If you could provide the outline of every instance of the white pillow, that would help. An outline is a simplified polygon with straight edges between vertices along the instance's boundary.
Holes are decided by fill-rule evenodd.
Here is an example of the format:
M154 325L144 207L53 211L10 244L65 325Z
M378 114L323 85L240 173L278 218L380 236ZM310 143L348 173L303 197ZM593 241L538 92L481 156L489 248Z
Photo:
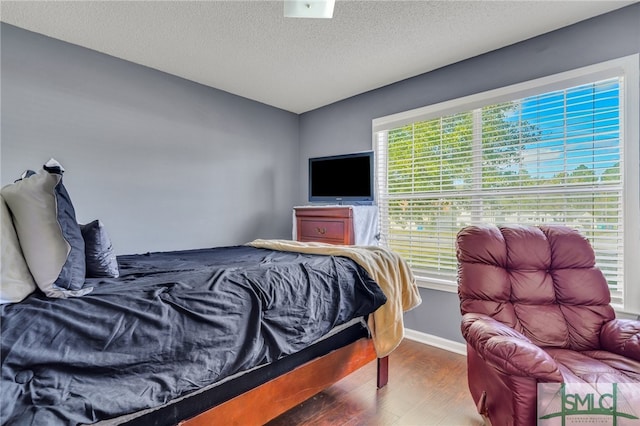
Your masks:
M1 259L0 304L15 303L20 302L36 289L36 285L24 258L13 223L11 215L3 198L0 195L1 243Z
M57 297L80 296L89 292L93 288L83 288L86 268L85 263L84 243L79 226L76 221L75 212L68 193L62 183L63 167L56 161L52 159L37 173L26 171L21 180L2 188L1 193L13 215L15 228L28 267L38 287L49 297Z

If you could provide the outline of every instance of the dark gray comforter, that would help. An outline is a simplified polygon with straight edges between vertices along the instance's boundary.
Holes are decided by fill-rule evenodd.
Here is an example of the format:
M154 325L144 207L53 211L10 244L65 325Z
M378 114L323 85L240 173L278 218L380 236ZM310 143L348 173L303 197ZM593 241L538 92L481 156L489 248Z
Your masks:
M387 300L379 287L360 266L347 258L280 252L243 246L125 256L118 257L121 276L117 279L88 280L95 288L93 292L80 298L50 299L36 292L21 303L1 306L1 347L0 420L3 425L47 425L89 423L160 405L240 371L264 364L302 349L325 334L335 326L372 312Z

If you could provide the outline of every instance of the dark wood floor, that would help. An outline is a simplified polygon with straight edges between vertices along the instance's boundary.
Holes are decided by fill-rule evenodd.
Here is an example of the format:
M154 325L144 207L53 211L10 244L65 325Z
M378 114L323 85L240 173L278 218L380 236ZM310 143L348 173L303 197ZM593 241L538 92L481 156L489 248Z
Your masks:
M267 426L320 425L388 425L392 426L425 425L477 426L483 425L482 418L478 415L467 387L466 366L466 357L413 341L405 339L389 357L389 383L382 389L376 389L376 367L374 362L357 371L314 397L270 422Z

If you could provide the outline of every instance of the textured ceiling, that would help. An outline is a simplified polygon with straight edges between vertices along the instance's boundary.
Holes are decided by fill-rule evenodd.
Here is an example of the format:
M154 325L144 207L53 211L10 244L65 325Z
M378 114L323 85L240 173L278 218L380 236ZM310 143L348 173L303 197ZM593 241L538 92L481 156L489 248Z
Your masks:
M337 0L333 19L295 19L283 17L283 3L279 1L23 1L3 1L0 6L0 18L4 22L172 74L296 113L300 113L532 37L631 4L636 1L551 0L541 1L372 1Z

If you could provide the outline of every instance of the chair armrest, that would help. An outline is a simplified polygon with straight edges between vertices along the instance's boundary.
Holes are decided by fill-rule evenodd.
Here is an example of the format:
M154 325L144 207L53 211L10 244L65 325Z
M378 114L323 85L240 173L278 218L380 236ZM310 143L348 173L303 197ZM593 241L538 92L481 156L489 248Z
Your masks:
M604 324L600 333L600 343L602 348L606 350L635 360L640 362L640 321L621 319L614 319Z
M468 313L463 316L461 328L463 336L469 345L491 366L504 374L525 377L530 377L542 382L562 382L562 377L557 364L549 354L534 344L527 338L519 332L487 315Z

